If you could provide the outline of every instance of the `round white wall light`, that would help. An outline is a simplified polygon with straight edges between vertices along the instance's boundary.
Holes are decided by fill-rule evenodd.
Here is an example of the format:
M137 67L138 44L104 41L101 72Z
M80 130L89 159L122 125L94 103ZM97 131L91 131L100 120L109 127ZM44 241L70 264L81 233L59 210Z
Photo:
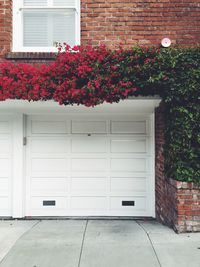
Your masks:
M168 38L163 38L161 42L161 45L166 48L169 47L170 47L171 43L171 40Z

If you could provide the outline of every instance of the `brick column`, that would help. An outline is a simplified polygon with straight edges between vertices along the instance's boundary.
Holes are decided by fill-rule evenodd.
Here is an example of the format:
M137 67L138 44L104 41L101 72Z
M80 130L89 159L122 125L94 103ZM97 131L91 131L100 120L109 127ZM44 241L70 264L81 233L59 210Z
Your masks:
M200 188L195 185L194 183L182 182L171 180L170 179L171 186L175 188L176 188L177 210L177 223L176 227L179 232L195 232L199 231L200 233Z
M156 111L155 128L155 158L156 156L155 163L155 176L156 185L155 183L156 205L156 216L157 220L169 226L173 227L174 223L176 223L176 197L175 188L169 188L167 185L167 181L164 175L164 157L163 152L165 140L164 133L165 126L164 121L164 106L161 104L159 108L158 107Z

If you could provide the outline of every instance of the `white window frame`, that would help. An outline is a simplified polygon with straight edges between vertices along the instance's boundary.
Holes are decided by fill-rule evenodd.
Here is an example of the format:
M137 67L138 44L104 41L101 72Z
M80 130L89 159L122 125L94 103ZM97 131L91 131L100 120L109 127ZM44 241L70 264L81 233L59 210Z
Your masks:
M48 4L50 4L46 7L41 6L35 7L37 6L26 6L26 8L23 4L24 0L13 0L13 44L12 51L15 52L56 52L59 50L55 47L24 47L23 44L23 21L22 10L30 10L34 9L43 10L47 9L49 10L70 9L74 9L75 11L75 45L80 45L80 0L75 0L75 6L53 6L53 0L48 0Z

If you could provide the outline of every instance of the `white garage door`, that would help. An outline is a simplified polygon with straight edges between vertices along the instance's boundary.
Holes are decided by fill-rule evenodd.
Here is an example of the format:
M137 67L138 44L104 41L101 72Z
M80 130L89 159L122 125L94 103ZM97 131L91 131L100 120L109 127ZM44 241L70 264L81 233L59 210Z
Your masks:
M0 216L11 216L11 177L12 171L11 173L12 165L12 125L11 118L8 116L0 116Z
M72 117L64 116L51 117L39 116L29 116L27 122L27 157L26 216L153 216L154 203L153 196L154 190L152 174L153 164L151 123L149 117L117 116L109 118L97 115L92 117L81 115Z

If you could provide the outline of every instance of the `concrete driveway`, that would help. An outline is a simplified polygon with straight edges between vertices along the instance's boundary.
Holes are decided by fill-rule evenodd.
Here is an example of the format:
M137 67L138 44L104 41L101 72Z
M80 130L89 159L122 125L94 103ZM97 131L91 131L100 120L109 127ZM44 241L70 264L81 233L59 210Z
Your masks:
M0 267L101 267L155 267L159 266L168 267L200 267L200 233L194 234L175 234L172 230L153 221L115 220L46 220L40 221L35 220L31 221L0 221Z

